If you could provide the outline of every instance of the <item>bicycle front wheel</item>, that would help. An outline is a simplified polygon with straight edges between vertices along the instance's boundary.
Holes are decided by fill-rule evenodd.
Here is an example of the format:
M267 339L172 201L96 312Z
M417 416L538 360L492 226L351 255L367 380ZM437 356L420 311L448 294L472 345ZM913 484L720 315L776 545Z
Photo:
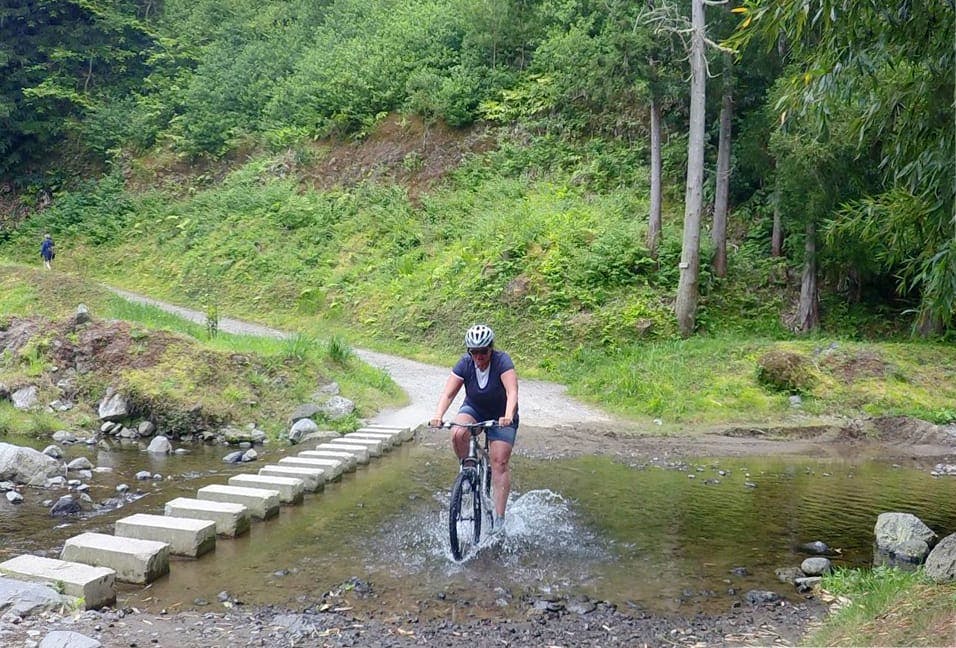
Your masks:
M452 489L449 512L449 535L451 552L454 560L459 561L467 554L470 547L477 546L480 540L481 522L481 506L480 487L474 470L467 469L460 472Z

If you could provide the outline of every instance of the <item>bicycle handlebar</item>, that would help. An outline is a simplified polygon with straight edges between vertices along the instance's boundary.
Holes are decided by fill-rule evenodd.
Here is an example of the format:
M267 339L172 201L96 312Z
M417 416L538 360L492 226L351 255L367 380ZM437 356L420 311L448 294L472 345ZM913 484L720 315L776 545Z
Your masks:
M497 420L488 420L474 423L465 423L445 422L443 421L441 425L431 429L449 429L453 427L460 427L468 429L472 431L486 429L499 426Z

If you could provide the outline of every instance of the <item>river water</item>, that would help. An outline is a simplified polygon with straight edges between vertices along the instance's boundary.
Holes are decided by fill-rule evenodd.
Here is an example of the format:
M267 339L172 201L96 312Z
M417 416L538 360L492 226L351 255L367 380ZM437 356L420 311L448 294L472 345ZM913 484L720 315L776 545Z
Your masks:
M776 568L798 566L805 557L800 544L820 539L840 552L831 558L837 566L867 566L873 559L873 529L878 513L898 510L915 514L942 536L956 530L956 478L933 478L928 472L871 460L829 461L766 457L740 459L703 458L675 467L631 465L599 456L550 461L513 457L513 490L505 531L462 563L452 561L447 545L447 491L457 471L449 452L412 441L350 474L298 505L284 507L277 519L253 523L250 533L236 539L219 538L215 551L198 559L173 558L169 575L146 587L122 585L118 604L153 610L216 607L220 591L246 604L276 604L301 609L330 600L341 606L445 615L449 608L467 608L471 614L507 614L517 597L586 597L662 612L725 611L751 589L770 589L796 599L791 587L776 580ZM224 447L193 446L189 455L154 456L133 447L104 451L81 446L65 446L69 458L82 455L113 472L93 475L90 493L96 502L115 495L116 484L127 483L142 496L118 509L67 520L50 518L40 501L59 497L63 492L24 489L25 503L16 507L0 499L0 561L24 552L56 557L65 539L85 531L111 533L114 520L137 512L162 514L164 502L211 483L225 483L230 475L250 471L297 449L264 449L258 462L243 466L224 464ZM164 479L137 482L134 474L143 469L162 475ZM7 438L7 442L40 447L35 441Z

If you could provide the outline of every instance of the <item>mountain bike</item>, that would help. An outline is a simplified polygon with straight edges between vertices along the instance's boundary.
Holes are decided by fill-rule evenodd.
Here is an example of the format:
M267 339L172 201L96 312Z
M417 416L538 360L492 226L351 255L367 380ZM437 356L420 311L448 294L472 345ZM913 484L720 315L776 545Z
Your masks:
M443 423L442 428L462 427L470 432L469 453L461 462L461 468L452 488L449 506L449 536L451 552L454 560L459 561L469 553L469 548L478 546L481 539L482 518L484 513L491 519L493 507L491 495L492 471L489 458L487 435L481 435L489 429L497 426L497 421L490 420L476 423Z

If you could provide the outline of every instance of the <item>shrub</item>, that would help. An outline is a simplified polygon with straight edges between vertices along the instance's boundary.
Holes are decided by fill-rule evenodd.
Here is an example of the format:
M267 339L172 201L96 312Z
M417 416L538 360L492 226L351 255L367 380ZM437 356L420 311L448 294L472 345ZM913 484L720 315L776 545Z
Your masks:
M757 379L759 383L773 390L796 394L809 392L816 382L816 377L811 364L807 358L798 353L776 349L767 352L758 360L757 373Z

